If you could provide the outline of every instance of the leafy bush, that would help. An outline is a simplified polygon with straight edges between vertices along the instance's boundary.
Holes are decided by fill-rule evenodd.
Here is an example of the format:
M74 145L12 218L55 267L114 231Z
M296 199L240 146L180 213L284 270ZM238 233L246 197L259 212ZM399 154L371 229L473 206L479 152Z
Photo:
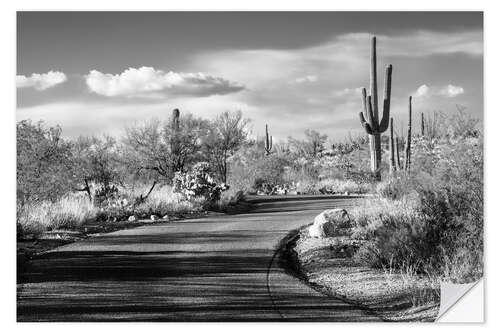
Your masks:
M210 167L208 163L204 162L199 162L193 166L192 170L186 173L178 172L176 173L173 181L174 185L174 191L182 194L189 200L199 197L203 198L208 204L210 204L220 199L221 193L228 188L224 183L218 184L210 174Z

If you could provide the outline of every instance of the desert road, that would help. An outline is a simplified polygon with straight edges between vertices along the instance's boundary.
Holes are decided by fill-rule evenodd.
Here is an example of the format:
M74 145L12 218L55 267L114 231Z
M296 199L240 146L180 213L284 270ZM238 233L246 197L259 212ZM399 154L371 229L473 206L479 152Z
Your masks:
M246 214L216 216L143 226L101 235L60 247L31 261L26 269L18 273L17 296L17 321L379 321L377 317L339 299L319 293L281 267L276 255L277 245L290 231L309 223L323 209L353 206L357 199L350 197L332 197L280 196L252 198L255 208Z

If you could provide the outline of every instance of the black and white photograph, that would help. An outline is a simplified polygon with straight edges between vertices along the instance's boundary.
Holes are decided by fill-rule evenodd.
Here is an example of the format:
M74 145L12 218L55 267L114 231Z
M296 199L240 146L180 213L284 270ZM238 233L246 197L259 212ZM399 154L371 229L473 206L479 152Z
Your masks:
M471 288L484 278L484 172L483 11L40 11L20 10L15 13L16 47L15 105L16 201L16 322L436 322L460 297L452 286Z

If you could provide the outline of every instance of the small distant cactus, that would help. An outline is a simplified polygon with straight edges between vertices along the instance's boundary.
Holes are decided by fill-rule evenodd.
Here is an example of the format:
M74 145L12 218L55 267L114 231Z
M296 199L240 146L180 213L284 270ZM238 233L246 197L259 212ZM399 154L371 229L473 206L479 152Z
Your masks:
M271 153L273 144L272 143L272 136L269 135L268 130L268 126L266 123L265 130L265 144L264 148L265 150L265 154L268 155Z
M409 99L408 109L409 113L407 134L405 150L405 161L404 168L407 172L408 171L410 170L411 162L411 147L412 127L412 96L410 96Z
M390 174L393 174L396 170L395 150L394 143L394 136L393 123L393 119L391 116L390 121L390 136L389 143L390 157L389 170ZM396 143L397 145L397 140Z
M180 112L177 108L172 111L172 123L171 123L173 131L178 131L179 129L179 120Z
M390 110L392 71L392 65L387 65L385 73L385 81L382 119L379 122L378 103L377 80L376 40L376 37L372 37L371 58L370 83L370 94L372 95L367 96L365 87L362 91L363 112L359 113L361 123L366 132L369 136L371 160L371 170L376 179L380 179L381 151L381 133L385 132L389 126Z

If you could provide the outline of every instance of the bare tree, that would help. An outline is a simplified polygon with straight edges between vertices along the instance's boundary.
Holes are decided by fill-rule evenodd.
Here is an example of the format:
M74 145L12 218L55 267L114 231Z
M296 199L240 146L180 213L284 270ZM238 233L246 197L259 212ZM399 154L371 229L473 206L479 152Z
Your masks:
M202 159L201 148L208 129L208 122L199 118L196 118L189 114L178 119L174 119L164 122L154 119L146 122L126 129L126 134L122 141L124 145L123 149L124 161L127 166L134 174L139 175L154 182L163 181L170 182L173 176L176 171L184 171L191 164ZM173 121L178 121L178 125L172 126Z
M248 119L243 118L241 111L231 112L226 111L217 116L215 120L212 121L207 139L205 143L205 150L211 163L215 168L218 175L221 181L227 182L228 164L228 160L241 146L245 142L247 135L246 125L250 122Z
M289 137L288 140L292 151L296 154L303 157L312 158L317 157L320 153L324 151L324 146L327 140L327 135L318 132L314 130L307 129L304 133L307 139L303 140L300 140Z
M92 196L91 183L98 185L97 189L103 197L112 193L116 185L120 184L122 177L120 156L118 146L116 140L110 136L104 136L103 138L93 137L80 137L72 144L72 155L73 169L77 184L74 189L78 191L85 191L92 202Z

